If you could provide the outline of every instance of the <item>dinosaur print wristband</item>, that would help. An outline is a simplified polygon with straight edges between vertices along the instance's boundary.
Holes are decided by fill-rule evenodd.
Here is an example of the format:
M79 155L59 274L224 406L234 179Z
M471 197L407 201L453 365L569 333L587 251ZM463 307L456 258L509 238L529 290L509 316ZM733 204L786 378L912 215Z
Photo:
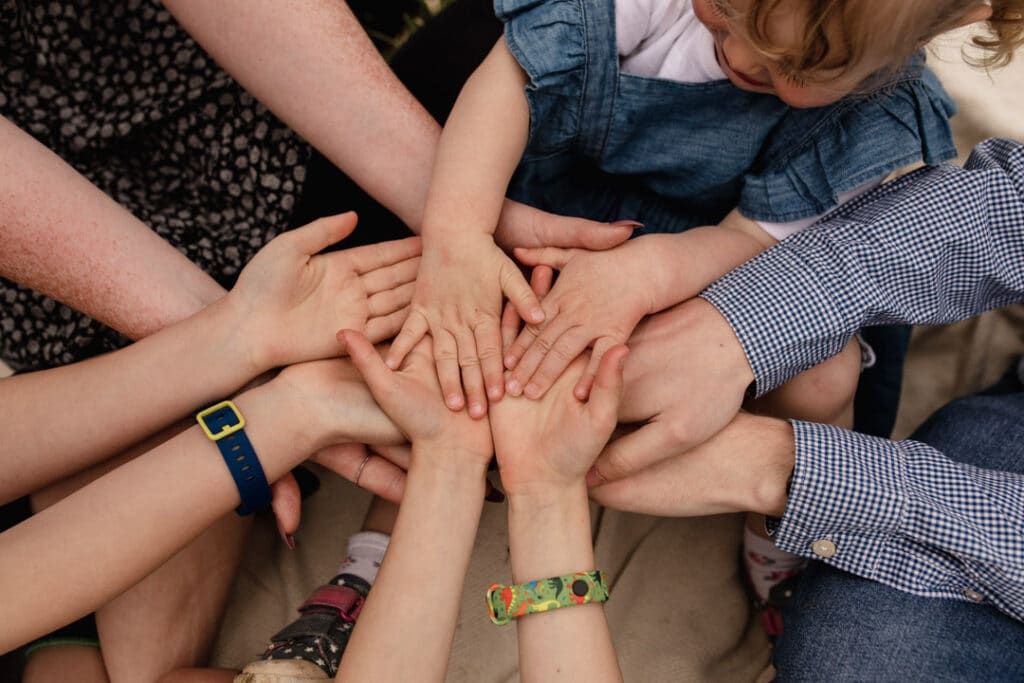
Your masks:
M599 570L592 570L510 585L494 583L487 592L486 599L489 616L492 622L497 625L507 624L513 619L558 608L575 606L595 602L604 602L610 597L604 572Z

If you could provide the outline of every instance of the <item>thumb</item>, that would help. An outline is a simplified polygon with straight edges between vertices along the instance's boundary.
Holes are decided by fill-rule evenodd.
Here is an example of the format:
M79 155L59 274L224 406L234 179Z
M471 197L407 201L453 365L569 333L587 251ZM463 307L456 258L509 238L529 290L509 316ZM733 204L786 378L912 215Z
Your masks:
M342 214L321 218L282 235L300 253L310 256L314 255L345 238L355 229L358 219L354 211Z
M596 428L606 430L609 435L617 422L618 405L622 394L623 384L623 366L629 350L625 345L619 344L608 350L601 359L587 405L587 409L591 416Z
M537 295L527 282L518 267L510 260L505 258L502 267L500 278L503 294L515 308L523 320L533 324L538 324L544 321L545 315Z
M575 250L571 249L552 247L530 248L517 248L512 251L520 263L530 266L547 266L557 270L564 269L575 253Z
M387 394L394 378L392 371L387 367L375 348L362 333L352 330L342 330L337 333L337 339L347 350L350 357L363 378L372 395L382 406L385 402L382 397Z

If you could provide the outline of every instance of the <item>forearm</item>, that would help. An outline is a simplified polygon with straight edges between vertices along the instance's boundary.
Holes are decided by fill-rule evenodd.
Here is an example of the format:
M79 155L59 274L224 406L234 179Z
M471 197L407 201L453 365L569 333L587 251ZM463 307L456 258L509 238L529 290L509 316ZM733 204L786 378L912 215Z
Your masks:
M736 267L763 251L764 246L745 232L719 226L706 226L696 228L677 234L652 234L637 238L620 248L644 250L644 257L639 261L650 265L645 269L646 277L651 280L649 314L660 312L697 295L710 284Z
M513 582L519 583L595 569L589 506L585 483L555 491L509 494L509 532ZM523 617L516 621L519 641L520 675L524 681L575 680L597 681L622 680L602 603L591 603Z
M414 452L401 507L387 555L345 654L336 680L345 681L444 681L459 609L459 600L478 526L484 493L484 464L470 466L455 457L436 465L437 453L430 454L430 461ZM408 647L395 648L394 643L407 643Z
M1024 156L1024 146L996 139L978 146L964 169L948 166L924 169L880 188L851 203L829 219L786 240L719 280L702 295L724 315L736 332L756 377L759 395L842 350L852 334L864 326L894 323L947 324L1024 298Z
M775 538L780 548L826 562L841 569L919 595L966 600L978 596L1018 620L1024 620L1021 577L1024 573L1024 561L1019 549L1024 542L1024 517L1019 502L1024 494L1024 474L987 470L953 461L927 444L909 440L897 442L858 434L830 426L794 422L796 460L787 505Z
M424 220L425 247L433 235L471 231L493 234L499 218L508 184L525 148L529 126L529 111L523 90L527 78L501 39L471 77L462 90L442 134L433 171Z
M268 368L258 366L251 348L255 338L245 332L246 318L235 311L229 299L223 299L198 314L116 352L67 366L0 380L0 430L5 436L0 448L0 501L10 500L105 459L175 421L200 406L228 395Z
M0 637L0 651L6 651L99 607L157 567L205 528L239 504L239 494L218 449L196 426L105 476L20 525L0 535L0 601L10 618ZM313 411L275 381L241 395L235 402L247 420L246 430L269 481L274 481L333 437L321 420L309 419ZM74 589L69 591L68 572L74 572Z
M194 0L167 0L164 4L203 47L253 95L415 231L419 229L440 128L391 71L345 3L329 0L285 4L276 0L229 0L212 3Z
M51 296L133 338L140 338L172 323L187 317L223 295L223 289L211 278L49 150L8 121L0 118L0 240L4 246L0 256L0 275Z

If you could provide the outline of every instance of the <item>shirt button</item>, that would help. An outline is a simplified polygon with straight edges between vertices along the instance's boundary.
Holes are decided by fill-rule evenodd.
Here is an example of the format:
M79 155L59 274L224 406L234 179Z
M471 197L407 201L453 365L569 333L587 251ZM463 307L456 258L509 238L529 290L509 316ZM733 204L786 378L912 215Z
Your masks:
M980 593L971 589L967 589L963 591L963 595L969 600L975 602L981 602L985 600L984 596Z
M822 558L831 558L836 554L837 550L835 545L831 540L825 539L820 539L814 542L813 541L811 548L815 555Z

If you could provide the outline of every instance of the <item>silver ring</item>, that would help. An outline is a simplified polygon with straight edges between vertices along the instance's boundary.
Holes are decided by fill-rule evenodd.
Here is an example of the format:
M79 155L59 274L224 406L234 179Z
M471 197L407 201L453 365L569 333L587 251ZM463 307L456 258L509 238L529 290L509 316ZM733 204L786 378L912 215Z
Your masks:
M358 468L354 478L353 483L358 486L359 484L360 478L368 462L371 458L373 454L367 454L361 462Z

